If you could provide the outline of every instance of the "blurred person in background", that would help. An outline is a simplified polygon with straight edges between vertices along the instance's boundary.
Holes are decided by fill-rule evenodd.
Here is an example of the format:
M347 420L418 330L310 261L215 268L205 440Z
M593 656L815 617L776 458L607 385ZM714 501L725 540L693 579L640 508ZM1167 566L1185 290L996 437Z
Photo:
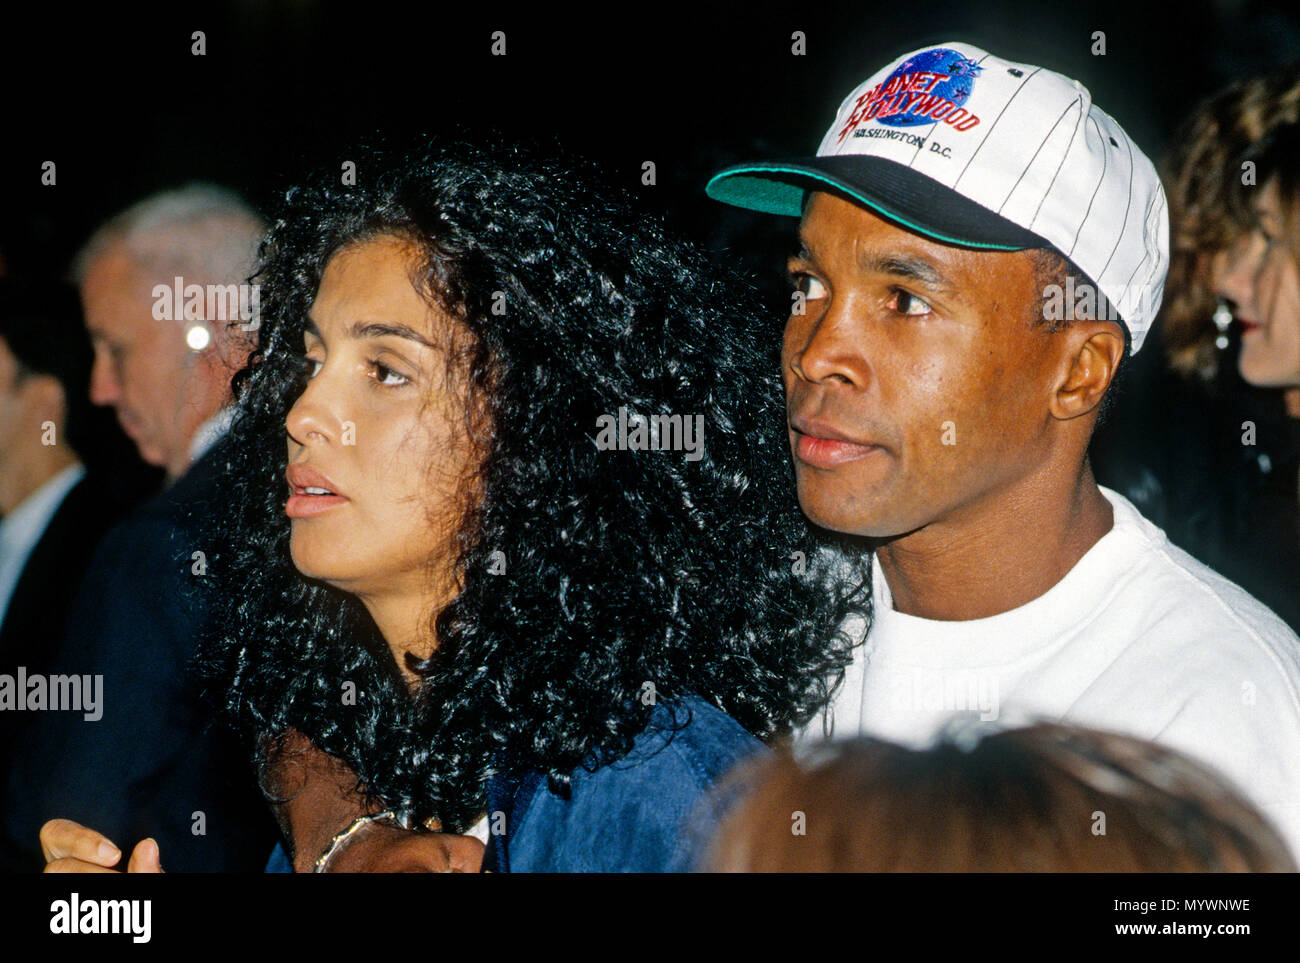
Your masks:
M1163 172L1171 213L1171 263L1166 288L1166 305L1153 333L1163 368L1131 381L1108 431L1099 432L1092 453L1099 480L1125 494L1178 545L1248 590L1300 631L1300 530L1297 518L1297 478L1300 473L1300 436L1295 408L1288 409L1286 383L1295 384L1295 356L1300 339L1286 302L1284 274L1294 270L1298 238L1294 216L1287 213L1286 184L1294 184L1295 149L1278 145L1263 159L1259 152L1300 118L1300 64L1237 83L1212 97L1185 122ZM1262 325L1265 308L1279 314L1276 324Z
M20 703L20 678L44 673L56 654L67 600L74 593L101 536L127 509L127 491L113 480L131 475L125 463L114 474L104 470L104 436L117 434L115 426L100 424L86 394L92 354L75 289L56 280L4 278L0 283L0 670L13 681L14 690L0 691L0 778L7 775Z
M1230 533L1236 553L1233 563L1254 563L1247 571L1260 581L1262 599L1276 598L1278 609L1300 624L1300 123L1280 125L1247 152L1242 163L1254 167L1250 184L1233 183L1234 217L1244 228L1230 247L1218 253L1212 263L1213 290L1227 303L1240 329L1240 347L1235 359L1237 372L1261 402L1257 438L1246 438L1250 425L1242 423L1242 447L1251 454L1242 460L1255 468L1233 492L1241 502Z
M720 872L1296 872L1296 866L1281 837L1250 804L1214 771L1175 751L1129 736L1056 724L1042 723L978 736L978 730L953 728L931 747L907 748L881 739L861 738L782 751L748 762L719 786L713 799L729 810L700 862L703 869Z
M72 607L59 659L52 672L102 678L102 717L91 723L79 713L49 712L25 721L3 802L4 835L19 869L39 870L42 864L39 827L53 816L72 816L130 838L143 827L170 851L170 869L185 871L257 870L263 866L275 834L241 747L223 732L213 732L185 670L209 613L185 588L208 573L194 528L226 488L223 472L228 455L221 442L229 418L230 378L247 359L256 303L248 278L265 224L254 211L229 189L196 184L148 197L98 228L73 263L94 351L89 398L111 408L146 462L164 469L170 485L109 533L98 550Z

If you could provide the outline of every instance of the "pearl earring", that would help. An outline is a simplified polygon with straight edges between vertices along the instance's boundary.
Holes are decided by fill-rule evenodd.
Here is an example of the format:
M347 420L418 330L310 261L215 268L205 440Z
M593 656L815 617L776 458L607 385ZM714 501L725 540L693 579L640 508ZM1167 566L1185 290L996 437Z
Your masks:
M1223 350L1227 348L1229 341L1227 334L1228 329L1233 319L1232 313L1224 299L1219 299L1212 317L1213 322L1218 330L1218 334L1215 340L1216 349Z

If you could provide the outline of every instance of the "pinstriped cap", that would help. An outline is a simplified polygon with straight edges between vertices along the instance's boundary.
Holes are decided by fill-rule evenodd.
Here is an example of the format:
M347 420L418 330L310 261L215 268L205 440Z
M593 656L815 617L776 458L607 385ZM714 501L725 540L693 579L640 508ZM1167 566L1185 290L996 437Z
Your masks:
M880 70L845 97L815 156L730 166L713 177L705 190L714 199L759 211L799 216L807 190L830 188L846 194L901 225L939 241L995 251L1049 246L1070 259L1097 286L1113 313L1105 315L1126 325L1133 353L1141 346L1159 308L1169 259L1166 197L1153 165L1113 118L1095 106L1082 84L1044 68L1002 60L972 45L951 42L909 53Z

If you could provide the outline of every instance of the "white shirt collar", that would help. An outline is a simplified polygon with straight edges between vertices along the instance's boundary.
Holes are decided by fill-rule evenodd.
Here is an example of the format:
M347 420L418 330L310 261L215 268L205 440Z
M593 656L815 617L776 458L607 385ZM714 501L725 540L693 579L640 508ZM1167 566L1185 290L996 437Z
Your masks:
M12 595L30 554L40 540L50 521L67 495L85 476L85 467L78 462L68 466L50 478L0 521L0 621L2 621Z
M227 432L233 420L234 410L233 405L227 405L220 409L211 417L197 428L191 442L189 452L191 465L198 460Z

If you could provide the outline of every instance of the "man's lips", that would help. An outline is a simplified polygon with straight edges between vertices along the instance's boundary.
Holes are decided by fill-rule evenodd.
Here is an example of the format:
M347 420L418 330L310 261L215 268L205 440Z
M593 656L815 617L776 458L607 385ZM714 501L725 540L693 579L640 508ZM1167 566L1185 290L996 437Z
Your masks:
M866 439L857 437L831 424L813 419L790 418L790 427L796 437L795 454L797 459L815 468L829 468L866 458L882 450L880 446Z
M291 494L286 503L285 512L290 518L309 518L319 515L347 502L348 498L337 491L337 486L325 475L310 465L292 465L287 468L286 477L291 489Z

